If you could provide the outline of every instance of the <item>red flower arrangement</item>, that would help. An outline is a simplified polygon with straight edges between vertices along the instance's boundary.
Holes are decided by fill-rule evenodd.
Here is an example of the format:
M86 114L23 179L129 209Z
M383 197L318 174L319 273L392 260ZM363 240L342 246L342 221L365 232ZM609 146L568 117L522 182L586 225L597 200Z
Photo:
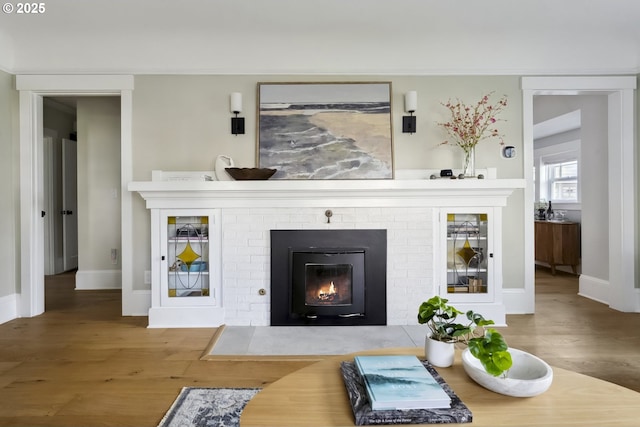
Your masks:
M502 146L504 143L503 136L494 125L499 121L505 121L497 117L507 105L507 98L505 94L495 105L489 104L489 98L493 92L483 96L474 106L467 106L458 99L454 103L450 100L446 103L441 103L444 107L448 108L451 114L451 121L436 123L443 127L451 138L451 143L448 139L440 144L454 144L460 147L467 153L471 151L480 141L490 138L498 138Z

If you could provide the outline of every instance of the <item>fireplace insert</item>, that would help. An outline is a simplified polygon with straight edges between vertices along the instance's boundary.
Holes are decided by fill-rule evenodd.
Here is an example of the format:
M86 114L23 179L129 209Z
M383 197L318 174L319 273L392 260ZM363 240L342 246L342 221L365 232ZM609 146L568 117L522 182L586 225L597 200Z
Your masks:
M386 325L386 230L271 230L271 326L296 325Z

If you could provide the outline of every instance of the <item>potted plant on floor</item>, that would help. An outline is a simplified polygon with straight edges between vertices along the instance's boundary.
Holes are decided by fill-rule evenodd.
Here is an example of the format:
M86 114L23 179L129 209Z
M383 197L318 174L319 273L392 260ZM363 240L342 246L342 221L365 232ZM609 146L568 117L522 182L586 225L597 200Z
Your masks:
M447 303L449 301L438 296L434 296L420 305L418 313L418 323L427 325L429 329L425 342L425 356L430 363L439 367L447 367L453 364L455 352L455 344L459 342L467 345L471 354L479 360L487 372L497 377L512 366L512 362L506 341L495 329L484 327L495 324L492 320L486 319L480 314L471 310L466 313L467 322L463 323L457 322L458 316L466 314Z

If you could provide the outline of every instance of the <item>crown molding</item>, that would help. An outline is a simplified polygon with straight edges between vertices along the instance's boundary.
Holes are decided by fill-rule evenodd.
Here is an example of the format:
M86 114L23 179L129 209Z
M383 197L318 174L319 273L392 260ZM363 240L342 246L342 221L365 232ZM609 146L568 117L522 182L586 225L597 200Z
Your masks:
M8 74L15 75L16 73L9 67L4 64L0 63L0 71L4 72Z
M323 70L311 69L298 69L294 70L265 68L257 67L251 70L222 67L216 68L180 68L176 67L158 68L126 68L99 69L90 67L65 69L59 68L17 69L4 69L0 63L0 70L16 75L146 75L231 75L235 76L272 75L295 75L351 76L475 76L600 76L605 75L626 76L633 75L640 76L640 67L616 68L559 68L555 69L533 68L454 68L410 69L406 68L364 69Z

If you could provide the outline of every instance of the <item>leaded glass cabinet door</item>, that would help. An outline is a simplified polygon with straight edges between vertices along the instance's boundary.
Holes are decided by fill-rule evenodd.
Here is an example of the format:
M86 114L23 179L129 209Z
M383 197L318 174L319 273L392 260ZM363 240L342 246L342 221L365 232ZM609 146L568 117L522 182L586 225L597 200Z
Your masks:
M476 211L466 212L446 211L444 217L446 240L445 252L446 256L446 296L453 301L492 301L494 292L492 272L494 255L493 250L490 211Z
M162 279L161 296L161 302L163 306L184 306L211 305L215 304L219 292L216 277L216 265L214 251L217 237L215 231L216 216L200 212L165 211L161 223L163 238L161 243L164 252L161 256L161 275Z

